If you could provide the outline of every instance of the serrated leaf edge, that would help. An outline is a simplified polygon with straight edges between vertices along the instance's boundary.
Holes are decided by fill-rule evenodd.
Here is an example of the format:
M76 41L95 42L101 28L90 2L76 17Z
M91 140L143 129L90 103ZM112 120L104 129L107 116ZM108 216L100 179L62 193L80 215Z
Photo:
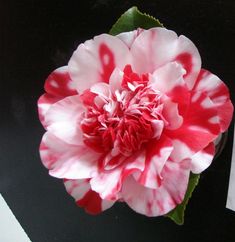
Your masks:
M164 27L162 23L159 20L152 16L146 13L142 13L137 7L138 6L134 6L130 8L121 15L118 19L112 26L109 32L110 35L115 27L116 29L116 25L119 24L119 23L122 18L127 12L133 10L131 11L135 10L139 14L143 16L149 17L151 19L155 21L160 25L162 26L160 27Z

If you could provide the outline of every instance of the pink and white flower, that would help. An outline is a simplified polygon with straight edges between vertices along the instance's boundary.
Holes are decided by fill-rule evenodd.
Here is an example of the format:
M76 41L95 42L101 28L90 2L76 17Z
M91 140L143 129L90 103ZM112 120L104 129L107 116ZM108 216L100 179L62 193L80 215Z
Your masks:
M149 30L140 29L115 36L103 34L78 46L67 66L55 70L47 79L45 85L45 94L41 96L38 102L40 120L47 131L43 137L40 147L40 154L44 166L49 169L49 174L58 178L63 178L67 190L75 199L77 204L85 208L88 213L96 214L110 207L117 201L124 201L137 212L149 216L155 216L164 215L181 203L184 198L188 184L190 172L200 173L211 164L215 152L214 143L218 136L227 129L231 120L233 109L228 89L222 81L215 75L201 68L201 60L198 50L192 42L184 36L177 36L175 32L162 28L153 28Z

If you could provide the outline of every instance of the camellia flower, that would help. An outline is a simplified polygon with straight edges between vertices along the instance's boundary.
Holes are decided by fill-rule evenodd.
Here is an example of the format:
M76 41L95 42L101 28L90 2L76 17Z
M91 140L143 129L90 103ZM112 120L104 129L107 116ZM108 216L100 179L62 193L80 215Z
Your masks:
M94 214L101 212L110 207L117 201L124 201L136 212L150 216L157 216L166 214L183 201L188 184L190 172L199 174L211 164L215 152L214 143L218 136L227 129L232 117L233 107L230 100L228 88L217 76L201 68L201 60L198 50L192 42L184 36L177 36L175 32L162 28L153 28L148 30L139 29L114 36L103 34L78 46L67 66L55 70L47 79L45 85L45 94L41 96L38 102L40 119L47 131L43 137L40 148L40 153L43 164L49 169L49 174L58 178L63 178L67 190L75 199L78 205L85 208L87 212Z

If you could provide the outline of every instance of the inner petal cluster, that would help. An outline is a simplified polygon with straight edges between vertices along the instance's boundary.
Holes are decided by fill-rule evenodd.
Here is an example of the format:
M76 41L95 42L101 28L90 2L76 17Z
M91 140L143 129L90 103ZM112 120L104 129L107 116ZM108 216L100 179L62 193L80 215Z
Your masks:
M132 155L135 151L139 150L148 142L153 138L160 138L164 124L164 118L162 115L163 104L162 103L162 94L148 86L148 75L139 76L130 69L132 68L128 65L124 70L120 88L112 93L107 86L103 86L102 90L95 94L91 91L95 88L91 88L83 97L83 100L87 100L87 97L94 100L91 102L83 102L86 106L86 111L82 120L81 128L84 134L84 143L99 152L111 152L112 156L122 155L126 157Z

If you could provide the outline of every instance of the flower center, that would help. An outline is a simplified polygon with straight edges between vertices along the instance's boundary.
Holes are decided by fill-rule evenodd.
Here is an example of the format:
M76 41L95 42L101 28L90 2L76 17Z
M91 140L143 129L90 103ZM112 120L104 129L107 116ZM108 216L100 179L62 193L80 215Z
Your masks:
M115 156L120 154L127 157L131 155L136 151L141 149L150 139L160 137L164 125L162 114L161 94L147 85L148 81L148 75L139 76L131 70L131 66L125 66L121 87L113 93L110 92L109 95L99 95L89 92L90 100L93 99L88 105L86 102L87 111L84 115L81 126L84 136L84 143L99 152L111 152L111 156Z

